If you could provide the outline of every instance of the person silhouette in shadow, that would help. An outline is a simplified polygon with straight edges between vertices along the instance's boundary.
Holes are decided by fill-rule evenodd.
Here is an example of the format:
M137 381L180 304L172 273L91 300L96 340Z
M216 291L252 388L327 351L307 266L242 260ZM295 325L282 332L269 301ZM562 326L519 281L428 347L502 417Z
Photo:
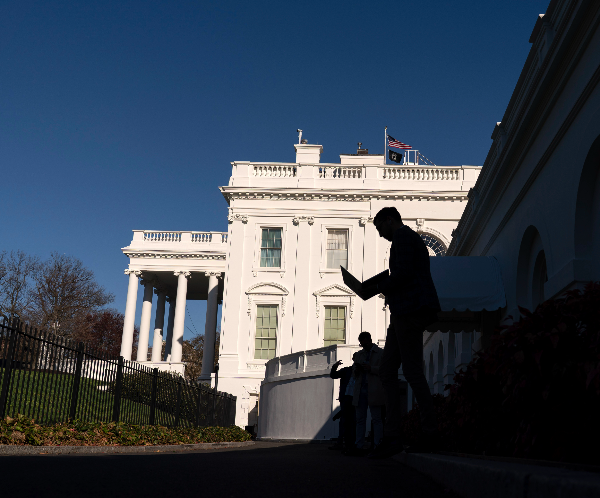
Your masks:
M441 310L436 290L431 276L428 250L420 235L404 224L400 214L395 207L383 207L374 218L374 224L380 236L391 242L389 266L390 274L387 279L374 285L369 291L384 294L391 316L379 372L385 395L386 417L383 440L368 457L377 459L389 457L404 450L400 433L401 399L398 381L398 371L401 365L406 379L412 389L420 409L422 433L418 442L406 451L425 452L435 451L439 446L439 435L437 429L437 419L430 390L422 368L423 354L423 333L429 325L437 321L437 312Z

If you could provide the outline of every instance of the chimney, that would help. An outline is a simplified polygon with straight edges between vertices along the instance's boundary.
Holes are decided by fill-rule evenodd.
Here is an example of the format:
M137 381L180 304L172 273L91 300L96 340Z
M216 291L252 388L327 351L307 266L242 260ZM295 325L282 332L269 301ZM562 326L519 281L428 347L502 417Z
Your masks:
M316 145L305 143L304 139L301 144L296 144L294 145L296 152L296 163L301 164L318 164L320 161L320 156L323 149L322 145Z

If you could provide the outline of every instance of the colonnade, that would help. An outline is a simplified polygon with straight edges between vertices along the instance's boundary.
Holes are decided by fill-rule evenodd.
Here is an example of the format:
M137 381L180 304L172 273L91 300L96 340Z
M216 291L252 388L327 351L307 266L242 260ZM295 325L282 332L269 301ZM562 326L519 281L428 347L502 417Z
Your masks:
M129 275L129 281L121 348L121 356L127 360L131 360L133 344L138 285L140 281L144 288L138 347L136 361L147 362L153 295L157 294L151 363L166 361L173 363L181 363L185 320L188 279L192 277L192 271L178 270L173 272L177 279L177 288L175 294L171 289L164 286L154 275L138 270L127 269L124 274ZM202 375L210 375L213 370L217 320L218 300L218 279L222 277L221 272L208 272L204 274L208 279L207 305ZM161 354L164 332L166 302L170 303L166 332L166 347L162 359Z

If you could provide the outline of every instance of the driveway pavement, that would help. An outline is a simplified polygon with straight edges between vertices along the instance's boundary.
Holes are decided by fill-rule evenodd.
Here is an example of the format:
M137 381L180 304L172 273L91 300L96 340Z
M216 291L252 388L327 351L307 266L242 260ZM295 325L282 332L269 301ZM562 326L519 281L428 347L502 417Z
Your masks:
M299 497L423 497L456 497L452 493L423 475L394 460L371 461L364 458L346 457L335 451L328 450L326 444L291 444L258 442L249 447L164 454L4 456L0 457L1 495L8 497L144 497L204 498Z

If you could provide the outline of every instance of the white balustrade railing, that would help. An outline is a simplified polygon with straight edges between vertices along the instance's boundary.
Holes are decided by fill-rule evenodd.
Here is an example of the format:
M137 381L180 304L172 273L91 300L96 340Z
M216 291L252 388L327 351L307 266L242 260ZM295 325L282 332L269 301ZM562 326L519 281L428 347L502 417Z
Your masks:
M144 231L144 242L181 242L181 232L172 232L150 231Z
M151 243L179 243L183 242L202 243L207 243L225 244L227 241L228 232L200 232L178 231L167 232L165 231L143 231L143 241ZM134 231L134 233L141 233L138 231Z
M226 243L228 234L225 232L191 232L191 241L194 243Z
M297 176L297 167L294 165L258 165L254 164L253 167L253 174L255 177L276 178L292 178Z
M319 169L319 178L334 179L358 179L363 178L363 166L321 166Z
M383 168L383 180L404 180L427 181L461 180L461 168L433 167L396 167L392 166Z

